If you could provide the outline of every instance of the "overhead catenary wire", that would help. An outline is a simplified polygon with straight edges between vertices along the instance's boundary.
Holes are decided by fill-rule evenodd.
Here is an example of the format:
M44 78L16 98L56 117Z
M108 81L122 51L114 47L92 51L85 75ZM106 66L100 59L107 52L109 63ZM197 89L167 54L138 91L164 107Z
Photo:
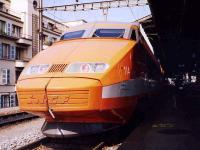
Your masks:
M63 18L59 17L56 15L48 11L46 12L44 12L52 16L53 18L54 16L54 20L57 20L61 22L64 22Z
M129 9L134 19L136 18L134 14L132 9L131 8L130 6ZM128 6L128 1L126 1L126 2Z
M141 6L148 5L148 4L147 0L112 0L108 1L101 1L93 2L81 3L71 4L55 6L42 7L43 11L82 11L95 10L108 8L117 8L126 7Z

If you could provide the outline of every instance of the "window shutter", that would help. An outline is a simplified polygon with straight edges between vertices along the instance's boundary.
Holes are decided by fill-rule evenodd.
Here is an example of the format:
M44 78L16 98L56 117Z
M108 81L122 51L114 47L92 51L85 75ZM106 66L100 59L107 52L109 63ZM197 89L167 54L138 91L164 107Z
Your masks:
M14 60L16 57L16 50L15 46L11 46L10 59Z
M1 42L0 45L0 58L3 58L3 50Z
M10 105L11 107L16 106L16 101L15 97L16 97L15 93L11 93L10 96Z
M11 49L10 45L7 45L7 59L11 59L10 54L11 56Z
M2 79L3 81L3 75L1 67L0 69L0 85L3 85Z
M7 23L7 35L11 36L11 24L9 23Z
M3 85L6 85L7 83L7 69L1 69L1 80Z
M7 29L8 24L6 22L5 24L5 35L9 34L8 33L8 27Z
M2 101L3 103L2 95L0 93L0 108L2 108Z
M7 79L7 84L10 84L10 70L9 69L5 69L8 71L6 71Z

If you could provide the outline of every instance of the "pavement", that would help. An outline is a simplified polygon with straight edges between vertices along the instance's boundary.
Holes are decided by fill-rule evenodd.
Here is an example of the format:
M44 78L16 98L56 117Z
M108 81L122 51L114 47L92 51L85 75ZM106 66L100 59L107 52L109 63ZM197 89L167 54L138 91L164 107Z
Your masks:
M154 103L144 114L144 118L141 122L131 133L119 148L119 150L200 150L200 97L196 97L186 96L187 92L173 92L167 96L161 97L157 100Z

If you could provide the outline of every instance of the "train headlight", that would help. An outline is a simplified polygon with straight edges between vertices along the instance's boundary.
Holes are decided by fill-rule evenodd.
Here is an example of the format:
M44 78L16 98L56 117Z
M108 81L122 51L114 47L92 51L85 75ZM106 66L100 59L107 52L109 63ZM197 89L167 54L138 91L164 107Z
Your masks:
M109 65L105 63L91 62L75 62L77 63L73 63L69 65L65 71L67 73L101 73L105 72L105 71L109 66Z
M25 71L25 72L22 73L25 75L30 75L37 74L41 74L45 73L49 70L50 66L51 65L45 64L38 64L36 65L32 65L28 67Z

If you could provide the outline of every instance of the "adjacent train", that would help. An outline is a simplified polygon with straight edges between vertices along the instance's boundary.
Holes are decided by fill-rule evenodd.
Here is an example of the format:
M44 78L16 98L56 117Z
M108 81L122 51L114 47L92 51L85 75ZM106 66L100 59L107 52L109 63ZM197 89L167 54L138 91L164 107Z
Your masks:
M17 93L19 101L19 105L21 110L45 117L46 120L42 128L43 134L50 137L66 137L101 132L128 122L134 111L140 98L148 94L157 92L162 74L162 70L159 63L154 56L140 29L140 25L136 23L122 23L100 22L90 23L68 29L66 33L62 35L60 40L47 49L40 52L30 61L21 74L17 83Z

